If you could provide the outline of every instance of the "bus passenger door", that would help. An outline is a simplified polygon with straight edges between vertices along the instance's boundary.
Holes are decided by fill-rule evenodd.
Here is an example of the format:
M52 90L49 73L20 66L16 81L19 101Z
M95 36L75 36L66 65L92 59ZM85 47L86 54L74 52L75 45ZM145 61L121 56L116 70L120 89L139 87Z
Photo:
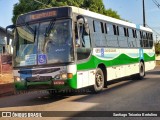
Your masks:
M89 71L88 69L89 67L83 65L87 62L91 52L91 42L90 38L89 29L87 22L85 18L80 18L77 22L75 26L75 31L76 47L77 64L77 88L81 88L84 87L89 86Z

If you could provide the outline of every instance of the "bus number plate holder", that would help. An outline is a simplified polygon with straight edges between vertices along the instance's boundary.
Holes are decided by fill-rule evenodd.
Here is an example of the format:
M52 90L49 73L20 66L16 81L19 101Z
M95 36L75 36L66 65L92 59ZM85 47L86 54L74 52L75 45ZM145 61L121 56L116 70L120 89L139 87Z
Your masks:
M66 83L62 80L57 80L52 82L54 83L52 84L57 85L64 85Z

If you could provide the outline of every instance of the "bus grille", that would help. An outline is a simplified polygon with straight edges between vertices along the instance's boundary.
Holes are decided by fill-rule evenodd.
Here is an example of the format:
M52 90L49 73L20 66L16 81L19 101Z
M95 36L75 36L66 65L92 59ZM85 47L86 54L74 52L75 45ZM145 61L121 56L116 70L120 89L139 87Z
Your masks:
M50 81L52 78L52 76L37 76L35 77L30 77L26 78L26 81L29 82L43 82Z

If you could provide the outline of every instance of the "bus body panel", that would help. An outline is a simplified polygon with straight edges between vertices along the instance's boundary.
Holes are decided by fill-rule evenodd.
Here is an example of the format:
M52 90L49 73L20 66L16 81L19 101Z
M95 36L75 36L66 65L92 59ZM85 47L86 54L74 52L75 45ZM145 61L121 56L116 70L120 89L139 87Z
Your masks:
M53 67L47 67L45 66L41 68L32 68L28 69L24 67L23 69L23 67L19 69L15 68L13 71L14 76L15 80L15 86L17 90L30 90L29 86L35 86L35 88L42 85L42 89L57 89L61 90L66 89L78 89L90 86L95 84L95 78L96 70L101 63L105 66L107 78L105 80L109 81L112 80L128 76L139 73L139 65L140 61L143 61L145 66L145 71L152 70L155 66L155 52L154 47L152 48L140 48L142 47L133 48L125 47L127 48L113 47L109 46L103 47L96 47L95 42L96 44L95 37L101 39L102 37L98 35L100 34L98 33L94 33L93 23L93 19L102 22L108 22L113 24L122 25L126 27L133 28L137 30L143 30L147 32L152 32L152 30L151 29L140 26L127 22L102 15L86 10L80 9L82 8L72 7L67 7L70 9L64 8L62 6L63 10L67 10L72 13L68 14L70 13L65 12L65 14L73 20L78 16L76 15L82 15L88 17L89 20L90 34L92 46L92 50L89 57L86 59L81 61L75 60L71 65L59 66L58 65L58 64ZM55 77L63 73L64 73L72 75L72 77L64 80L59 79L55 80L57 79ZM109 37L111 37L117 40L120 39L124 39L120 36L109 36L103 34L104 38L108 40ZM37 19L39 15L40 16L41 11L37 11L39 12L32 12L28 14L31 15L35 13L37 14ZM34 74L34 71L38 71L40 70L45 71L44 73L40 72ZM38 80L41 80L41 77L45 77L43 78L47 80L38 81ZM16 81L16 77L18 77L22 80ZM31 81L27 82L25 78L29 78ZM44 9L41 13L46 14L45 10ZM48 17L51 18L51 13L46 13L50 16ZM47 71L51 71L49 70L54 70L48 73L47 72ZM36 77L37 81L33 81ZM127 40L130 38L124 38ZM43 85L47 87L43 88ZM44 18L43 19L45 20L45 16L43 16ZM49 11L53 12L51 9ZM75 39L73 36L73 40ZM57 11L60 11L60 7L59 10ZM36 22L36 20L33 21ZM22 23L18 24L19 25ZM74 40L73 43L75 42Z

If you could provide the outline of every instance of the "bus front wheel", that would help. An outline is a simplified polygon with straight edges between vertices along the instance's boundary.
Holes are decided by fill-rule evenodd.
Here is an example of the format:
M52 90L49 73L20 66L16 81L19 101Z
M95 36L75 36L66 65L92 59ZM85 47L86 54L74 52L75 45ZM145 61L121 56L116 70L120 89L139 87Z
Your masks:
M95 83L93 87L93 91L94 93L98 93L98 92L102 91L102 90L104 86L104 76L103 71L99 68L96 69L95 78Z

